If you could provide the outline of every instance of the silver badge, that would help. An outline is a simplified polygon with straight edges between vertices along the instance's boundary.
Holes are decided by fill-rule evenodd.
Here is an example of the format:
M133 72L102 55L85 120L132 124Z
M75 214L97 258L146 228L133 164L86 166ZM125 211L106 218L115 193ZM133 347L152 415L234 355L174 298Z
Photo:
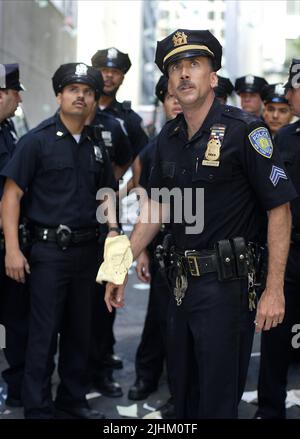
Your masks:
M80 76L86 76L87 74L88 66L82 63L81 64L77 64L76 66L75 75Z
M118 57L118 53L117 49L113 48L110 48L108 49L107 58L112 59L116 59Z
M278 83L280 84L276 84L274 92L276 92L274 93L280 96L284 96L285 94L285 89L283 85L284 84L282 84Z
M245 79L245 83L249 85L250 85L254 84L255 79L253 75L247 75Z
M96 160L98 162L102 162L103 157L102 154L101 150L98 146L94 146L95 161Z

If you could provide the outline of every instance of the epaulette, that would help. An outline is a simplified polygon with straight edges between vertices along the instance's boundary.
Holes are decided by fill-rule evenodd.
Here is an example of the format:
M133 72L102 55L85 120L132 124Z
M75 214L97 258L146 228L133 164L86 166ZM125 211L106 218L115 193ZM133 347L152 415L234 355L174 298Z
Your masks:
M28 132L30 133L34 133L38 132L47 127L55 124L55 117L53 116L43 121L37 126Z
M239 120L243 122L247 125L260 122L262 123L262 126L265 126L265 122L264 122L259 118L255 116L236 107L227 105L223 105L223 115L231 118Z
M131 109L131 101L126 100L121 103L123 109L127 111L130 111Z

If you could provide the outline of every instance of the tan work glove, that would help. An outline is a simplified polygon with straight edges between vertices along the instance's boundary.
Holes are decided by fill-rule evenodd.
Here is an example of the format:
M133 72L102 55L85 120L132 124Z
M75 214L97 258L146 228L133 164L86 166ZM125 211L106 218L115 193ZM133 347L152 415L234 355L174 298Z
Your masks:
M132 252L130 246L130 241L126 235L118 235L120 236L110 237L106 238L105 242L104 251L104 260L99 269L96 280L97 283L101 283L104 281L112 282L116 285L122 285L125 279L127 273L133 261L133 257Z

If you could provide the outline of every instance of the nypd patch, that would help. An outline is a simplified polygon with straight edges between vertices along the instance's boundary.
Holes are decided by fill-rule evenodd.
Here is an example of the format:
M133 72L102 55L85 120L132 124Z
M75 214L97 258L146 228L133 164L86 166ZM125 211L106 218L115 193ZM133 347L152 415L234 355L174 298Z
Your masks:
M267 158L271 158L272 157L273 149L273 145L272 140L268 131L265 127L259 127L252 131L248 136L251 144L258 153Z

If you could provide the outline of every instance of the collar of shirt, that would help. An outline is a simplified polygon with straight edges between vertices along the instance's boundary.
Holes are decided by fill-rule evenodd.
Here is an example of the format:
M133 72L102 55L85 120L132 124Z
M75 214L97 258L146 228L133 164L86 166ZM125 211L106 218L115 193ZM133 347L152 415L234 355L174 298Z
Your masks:
M69 131L65 126L61 120L59 113L56 113L54 117L55 119L55 124L56 140L59 140L64 138L69 135L73 137L71 133ZM88 132L87 126L85 126L82 131L79 144L84 143L82 142L86 139L91 140L90 136Z
M197 132L193 136L189 141L187 131L187 126L186 122L182 113L177 116L176 121L169 133L169 137L176 135L181 137L181 139L185 142L183 146L185 148L190 146L193 142L201 137L203 133L210 133L210 129L215 121L217 115L221 114L221 105L217 98L215 98L209 111L203 123Z
M299 120L295 122L295 129L294 134L300 135L300 118Z

